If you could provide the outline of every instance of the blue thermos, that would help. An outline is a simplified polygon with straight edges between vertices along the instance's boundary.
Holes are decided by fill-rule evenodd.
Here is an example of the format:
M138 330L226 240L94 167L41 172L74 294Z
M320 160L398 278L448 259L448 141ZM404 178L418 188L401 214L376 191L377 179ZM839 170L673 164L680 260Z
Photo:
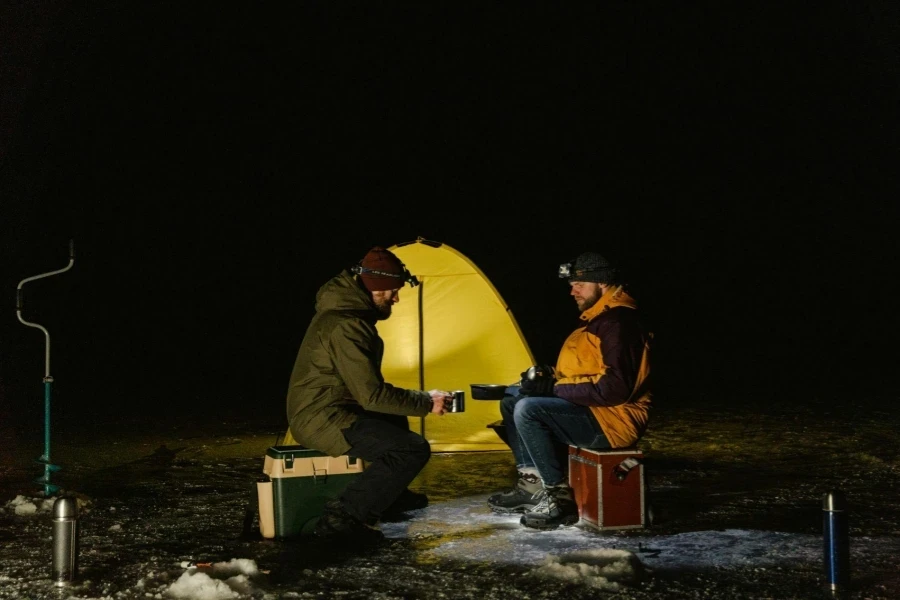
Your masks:
M826 582L826 593L836 598L846 591L849 581L849 529L847 503L844 494L838 490L833 490L823 495L823 519L824 563Z

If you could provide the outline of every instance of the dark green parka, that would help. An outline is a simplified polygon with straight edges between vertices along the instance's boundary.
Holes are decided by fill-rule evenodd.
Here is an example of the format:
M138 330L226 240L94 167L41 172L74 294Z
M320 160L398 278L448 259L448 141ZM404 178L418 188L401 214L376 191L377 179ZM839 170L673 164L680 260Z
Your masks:
M385 382L381 370L384 344L375 327L379 314L371 297L349 270L344 270L321 287L316 296L316 312L304 336L292 371L287 398L287 415L291 433L298 444L336 456L344 455L350 448L341 431L353 424L361 410L407 416L424 416L430 413L432 405L431 397L427 392L399 388Z

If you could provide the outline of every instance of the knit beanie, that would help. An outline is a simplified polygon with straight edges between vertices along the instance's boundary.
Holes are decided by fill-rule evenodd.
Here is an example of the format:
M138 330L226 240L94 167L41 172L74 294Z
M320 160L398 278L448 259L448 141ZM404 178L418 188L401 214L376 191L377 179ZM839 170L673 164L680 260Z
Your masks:
M379 246L375 246L365 255L360 264L361 268L360 277L365 287L370 291L383 291L402 288L406 280L405 266L393 253Z
M587 252L579 255L574 264L568 278L570 281L587 282L610 284L617 283L617 269L604 257L598 253L592 252Z

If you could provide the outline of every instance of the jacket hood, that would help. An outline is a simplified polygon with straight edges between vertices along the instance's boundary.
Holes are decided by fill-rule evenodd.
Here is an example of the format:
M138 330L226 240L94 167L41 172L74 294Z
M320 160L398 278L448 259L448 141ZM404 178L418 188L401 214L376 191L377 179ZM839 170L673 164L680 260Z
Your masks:
M617 286L609 289L592 307L580 314L580 320L589 321L605 311L617 307L622 306L634 309L638 307L635 301L624 289L623 286Z
M319 312L332 310L347 311L365 311L378 312L370 295L357 283L356 276L346 269L320 287L316 295L315 310Z

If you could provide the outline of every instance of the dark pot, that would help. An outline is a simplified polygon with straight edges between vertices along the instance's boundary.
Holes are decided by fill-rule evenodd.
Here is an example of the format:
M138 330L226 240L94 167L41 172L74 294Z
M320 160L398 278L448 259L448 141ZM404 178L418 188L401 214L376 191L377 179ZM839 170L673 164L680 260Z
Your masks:
M508 386L500 384L470 384L472 398L478 400L499 400L504 397L505 391Z

